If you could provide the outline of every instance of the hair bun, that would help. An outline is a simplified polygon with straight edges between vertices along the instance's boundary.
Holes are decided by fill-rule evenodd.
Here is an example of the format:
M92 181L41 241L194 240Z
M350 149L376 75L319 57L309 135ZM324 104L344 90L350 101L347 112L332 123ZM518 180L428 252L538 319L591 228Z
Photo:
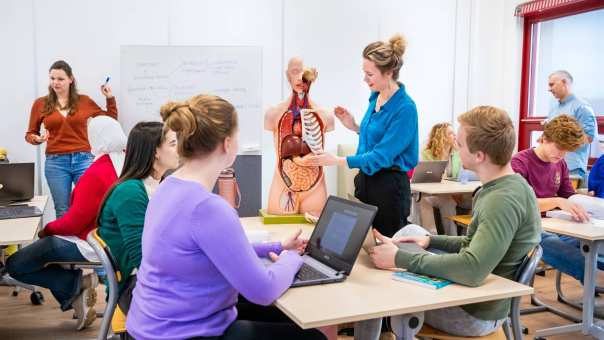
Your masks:
M197 123L187 101L182 102L169 102L163 105L160 109L160 115L168 128L177 133L186 136L192 135L197 130Z
M407 42L405 38L400 34L396 34L390 38L389 42L393 51L394 54L400 57L404 55L406 48Z
M160 109L160 113L161 117L165 120L174 112L183 107L187 107L189 103L183 102L169 102L163 105L162 105Z

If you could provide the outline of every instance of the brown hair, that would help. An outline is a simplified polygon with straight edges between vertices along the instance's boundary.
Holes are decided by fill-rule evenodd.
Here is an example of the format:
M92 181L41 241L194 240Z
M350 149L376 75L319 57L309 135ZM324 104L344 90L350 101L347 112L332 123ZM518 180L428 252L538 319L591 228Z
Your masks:
M161 107L160 113L166 127L176 132L178 143L178 152L181 157L187 158L209 154L227 137L231 136L237 128L238 123L237 114L233 105L220 97L211 95L198 95L182 102L169 102Z
M542 136L546 141L555 143L561 149L572 152L579 148L585 141L585 135L582 128L574 117L564 114L562 114L547 122L544 126L544 130Z
M405 38L399 34L395 34L389 41L388 43L380 41L373 42L366 46L362 54L364 58L373 62L380 71L383 74L389 71L393 71L392 79L397 80L399 76L399 71L403 64L403 56L407 45Z
M465 130L466 134L466 142L471 153L481 151L488 155L491 162L497 165L504 166L509 163L515 147L516 136L514 126L508 114L504 110L490 106L479 106L457 117L459 122Z
M429 150L433 157L437 159L446 159L448 155L445 155L447 145L447 141L448 137L447 131L451 126L451 124L444 122L446 123L439 123L433 126L430 132L428 142L425 149Z
M69 115L73 115L77 110L77 106L79 99L79 95L77 90L76 81L73 75L72 68L66 61L60 60L53 63L49 69L49 72L53 70L63 70L69 78L73 79L72 83L70 84L67 108L69 108ZM59 105L57 96L55 92L49 84L48 89L49 93L46 98L42 112L44 116L52 113L55 109Z

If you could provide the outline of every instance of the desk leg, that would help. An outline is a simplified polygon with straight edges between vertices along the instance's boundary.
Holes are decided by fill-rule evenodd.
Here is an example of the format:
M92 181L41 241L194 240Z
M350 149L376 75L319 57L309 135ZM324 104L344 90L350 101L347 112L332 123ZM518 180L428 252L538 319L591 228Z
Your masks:
M604 329L599 325L594 324L594 319L593 315L595 303L595 298L594 298L596 282L597 261L599 249L603 241L581 241L581 249L585 258L585 269L583 303L583 325L582 330L585 335L589 334L594 336L599 339L604 338Z
M415 313L396 316L391 316L391 325L392 329L396 336L396 340L413 340L416 334L419 332L423 325L424 319L424 313L422 312Z
M585 272L583 292L583 299L582 322L574 324L551 328L543 330L539 330L535 332L535 337L543 337L581 331L586 335L591 335L598 339L604 339L604 329L600 323L595 324L593 314L595 302L594 293L595 295L597 260L597 256L600 246L604 240L600 241L595 241L581 240L581 250L585 258Z

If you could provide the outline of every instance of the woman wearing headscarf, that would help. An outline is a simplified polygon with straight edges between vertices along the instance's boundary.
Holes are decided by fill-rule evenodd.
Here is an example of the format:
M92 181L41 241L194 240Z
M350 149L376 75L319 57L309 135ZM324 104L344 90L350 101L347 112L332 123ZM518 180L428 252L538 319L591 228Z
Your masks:
M81 330L91 324L97 316L93 308L96 301L96 294L94 289L98 283L98 278L95 273L84 275L80 269L67 269L57 265L46 265L52 262L75 262L98 261L93 249L86 242L87 235L94 227L100 204L107 192L116 181L124 163L124 151L127 139L119 124L115 119L105 116L92 118L88 126L88 136L91 146L91 151L95 158L94 162L84 173L73 190L70 208L61 218L49 223L38 234L40 239L9 257L7 261L7 271L13 278L22 282L50 289L64 312L74 307L77 320L77 329Z

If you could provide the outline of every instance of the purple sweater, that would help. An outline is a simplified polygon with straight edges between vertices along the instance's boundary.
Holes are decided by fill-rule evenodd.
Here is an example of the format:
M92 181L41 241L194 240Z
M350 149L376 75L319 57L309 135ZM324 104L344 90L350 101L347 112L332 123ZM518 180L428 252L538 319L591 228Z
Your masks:
M269 305L288 289L302 263L301 257L294 252L288 252L270 267L265 267L259 257L266 257L269 251L280 252L281 247L278 243L251 245L245 235L237 214L220 196L210 193L197 183L178 179L171 175L160 185L150 202L146 214L142 242L142 260L137 276L137 282L127 320L127 331L137 339L181 339L199 336L220 336L237 317L236 305L238 292L254 304Z
M557 197L568 198L575 193L569 177L569 171L565 159L555 163L551 163L543 161L536 154L533 148L522 151L514 155L511 161L511 165L514 171L524 177L533 189L537 198L546 198Z

